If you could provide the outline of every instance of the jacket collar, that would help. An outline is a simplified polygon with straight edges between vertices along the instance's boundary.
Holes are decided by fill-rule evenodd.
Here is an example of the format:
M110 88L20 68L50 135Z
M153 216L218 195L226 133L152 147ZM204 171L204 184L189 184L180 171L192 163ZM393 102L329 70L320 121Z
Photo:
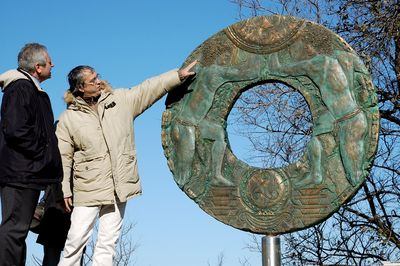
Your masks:
M3 90L11 83L15 81L20 79L31 80L35 86L39 91L44 91L41 87L39 81L27 72L23 70L19 69L14 69L6 72L0 75L0 86Z

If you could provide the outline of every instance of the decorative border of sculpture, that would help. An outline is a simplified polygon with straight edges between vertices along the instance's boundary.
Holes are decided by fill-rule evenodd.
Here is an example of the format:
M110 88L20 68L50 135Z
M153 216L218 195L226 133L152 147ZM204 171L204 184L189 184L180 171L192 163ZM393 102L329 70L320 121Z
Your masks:
M288 16L260 16L236 23L212 36L193 51L184 64L198 58L197 77L168 95L167 108L163 114L162 129L162 143L169 167L179 187L206 212L222 222L242 230L262 234L277 234L299 230L316 224L326 219L353 196L368 175L377 147L379 127L379 115L376 95L369 73L358 56L342 38L320 25ZM262 169L250 166L235 157L231 150L226 130L226 120L231 109L242 92L256 85L269 82L280 82L293 88L302 94L310 109L313 120L313 133L303 156L296 162L286 167L271 169Z

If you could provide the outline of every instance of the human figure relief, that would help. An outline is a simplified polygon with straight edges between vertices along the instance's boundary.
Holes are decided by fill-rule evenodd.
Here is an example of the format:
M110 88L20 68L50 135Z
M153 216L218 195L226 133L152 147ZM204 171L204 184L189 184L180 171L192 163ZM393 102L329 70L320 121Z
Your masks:
M321 159L322 149L321 142L318 136L328 133L332 133L339 138L339 151L348 181L354 186L358 184L362 176L362 163L365 153L364 142L364 138L367 131L367 120L365 115L358 105L352 91L355 82L354 77L354 68L360 69L362 65L355 55L347 52L337 51L332 58L324 55L316 54L312 47L301 42L297 42L291 47L290 52L296 63L282 65L279 61L277 54L271 56L270 66L271 70L281 74L293 76L308 76L317 87L321 96L321 99L326 108L326 113L321 115L314 120L313 136L308 145L307 150L310 161L310 173L296 183L300 186L304 186L310 184L320 184L323 180L323 174L321 168Z
M176 150L174 163L176 168L175 175L177 183L182 187L192 174L192 165L195 153L196 135L196 128L200 134L200 138L205 139L212 140L211 159L211 174L212 172L211 184L217 186L234 186L233 182L226 178L222 174L222 166L225 150L227 145L223 126L215 122L205 118L213 103L216 91L224 85L228 83L250 80L258 78L261 64L260 60L255 56L247 56L241 64L231 65L226 62L227 54L218 57L215 64L206 67L198 66L196 70L197 74L196 78L190 87L190 92L184 100L183 106L175 119L171 132L171 139L175 144Z

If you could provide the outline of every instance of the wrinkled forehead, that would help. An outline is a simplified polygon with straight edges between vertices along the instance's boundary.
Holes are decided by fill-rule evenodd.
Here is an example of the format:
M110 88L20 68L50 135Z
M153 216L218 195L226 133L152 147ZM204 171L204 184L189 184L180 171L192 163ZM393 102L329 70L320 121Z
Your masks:
M90 77L88 78L92 78L96 76L97 76L97 75L96 71L90 69L86 69L82 71L84 77L86 78Z
M50 56L47 51L46 53L45 51L44 55L46 62L51 63L52 61Z
M45 55L46 60L50 61L51 59L50 54L49 56L48 52L44 52L44 57Z

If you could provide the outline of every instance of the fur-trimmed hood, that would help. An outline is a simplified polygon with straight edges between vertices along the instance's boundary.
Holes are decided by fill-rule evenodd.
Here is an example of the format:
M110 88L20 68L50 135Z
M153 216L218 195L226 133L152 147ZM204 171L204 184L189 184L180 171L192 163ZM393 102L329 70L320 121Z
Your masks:
M102 93L112 93L113 91L113 90L110 84L105 80L101 80L100 83L100 87L102 91ZM69 105L75 102L75 97L70 90L67 90L64 94L64 100L67 105Z

